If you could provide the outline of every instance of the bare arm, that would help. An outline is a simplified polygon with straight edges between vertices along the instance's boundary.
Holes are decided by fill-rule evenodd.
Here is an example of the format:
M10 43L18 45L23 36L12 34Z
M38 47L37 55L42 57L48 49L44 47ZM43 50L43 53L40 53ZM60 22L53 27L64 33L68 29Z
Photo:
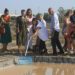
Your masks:
M67 34L69 30L69 28L71 23L68 18L65 18L65 22L67 26L66 29Z
M40 27L38 27L35 32L32 36L33 37L37 36L38 35L38 31L42 28Z

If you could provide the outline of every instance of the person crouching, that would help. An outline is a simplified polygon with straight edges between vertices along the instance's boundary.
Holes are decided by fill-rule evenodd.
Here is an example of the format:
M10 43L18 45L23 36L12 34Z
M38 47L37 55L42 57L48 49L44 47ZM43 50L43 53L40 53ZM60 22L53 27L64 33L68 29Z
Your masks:
M36 18L33 18L32 22L33 26L34 34L33 33L32 38L36 36L38 37L39 43L38 45L39 49L39 53L42 54L47 53L47 50L45 42L46 41L48 40L48 31L44 25L43 26L43 22L42 24L40 20L39 22ZM38 43L37 41L36 44Z

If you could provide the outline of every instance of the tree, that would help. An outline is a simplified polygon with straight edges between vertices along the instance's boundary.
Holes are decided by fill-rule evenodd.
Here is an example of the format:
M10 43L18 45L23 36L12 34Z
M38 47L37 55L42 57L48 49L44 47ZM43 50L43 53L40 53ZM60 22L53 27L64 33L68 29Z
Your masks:
M65 11L63 7L60 7L58 10L58 14L60 22L62 23L63 21L66 10Z
M48 13L44 13L44 19L48 22L50 22L50 15Z

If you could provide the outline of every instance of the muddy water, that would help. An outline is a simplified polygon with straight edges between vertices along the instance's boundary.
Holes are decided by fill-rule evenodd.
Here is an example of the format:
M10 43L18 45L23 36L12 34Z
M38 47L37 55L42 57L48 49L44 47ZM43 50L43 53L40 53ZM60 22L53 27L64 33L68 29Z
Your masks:
M16 66L14 65L9 67L3 68L0 69L0 75L75 75L75 65L73 64L54 64L40 63L36 63L38 64L28 65L20 65Z

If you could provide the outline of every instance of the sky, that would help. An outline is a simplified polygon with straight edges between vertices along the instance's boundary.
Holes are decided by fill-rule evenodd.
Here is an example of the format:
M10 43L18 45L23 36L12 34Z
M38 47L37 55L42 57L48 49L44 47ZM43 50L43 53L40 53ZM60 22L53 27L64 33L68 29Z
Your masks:
M64 7L65 9L69 9L73 7L75 7L75 0L0 0L0 13L3 13L4 9L7 8L9 9L11 13L13 13L20 14L20 10L23 9L27 10L25 9L30 8L32 9L34 14L40 12L38 13L42 13L47 12L48 8L51 7L52 7L56 12L59 7Z

